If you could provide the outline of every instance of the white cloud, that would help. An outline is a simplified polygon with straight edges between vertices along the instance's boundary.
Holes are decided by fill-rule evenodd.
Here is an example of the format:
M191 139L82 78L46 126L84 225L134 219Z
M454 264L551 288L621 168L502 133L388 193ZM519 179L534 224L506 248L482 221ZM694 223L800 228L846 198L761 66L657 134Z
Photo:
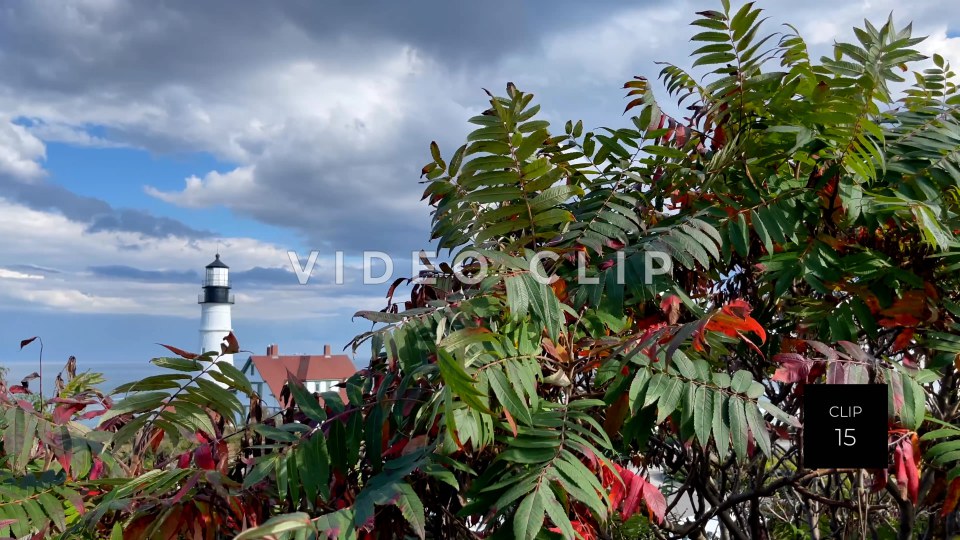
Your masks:
M254 268L280 268L290 272L289 284L252 282L235 291L238 303L236 311L251 320L294 319L309 316L346 315L355 310L383 306L378 290L369 295L352 280L342 286L334 285L333 255L321 257L307 286L300 286L291 269L286 249L250 238L225 238L218 240L200 241L174 237L144 238L133 232L87 232L84 225L71 221L56 213L39 211L0 198L0 237L5 238L4 249L0 254L0 280L8 279L17 283L0 288L0 303L9 308L14 305L24 310L52 310L77 313L123 313L196 317L199 312L196 303L201 283L155 283L121 275L105 277L87 269L105 264L120 265L146 271L202 271L218 246L234 274ZM25 264L39 268L56 269L46 275L33 274L9 268ZM351 279L359 270L349 269Z
M930 34L927 40L918 45L918 48L922 53L932 57L933 54L939 54L952 64L953 69L960 67L960 37L948 37L948 30L946 26L941 26Z
M22 126L0 117L0 174L5 174L22 181L32 181L42 177L44 173L41 162L46 157L46 148L42 141Z
M0 268L0 279L18 280L31 279L35 279L37 280L44 279L43 275L30 274L3 268Z
M655 59L688 64L693 28L686 25L698 10L718 8L718 1L688 1L637 6L610 3L581 16L550 14L550 23L523 29L530 39L510 42L491 53L496 43L475 44L464 37L469 29L442 34L433 20L381 20L368 27L361 21L316 19L288 4L251 7L224 22L218 6L171 2L143 4L113 0L72 1L60 12L39 1L17 6L22 12L0 16L0 42L25 54L0 56L0 67L12 75L0 82L0 109L12 116L0 122L0 173L28 182L44 177L45 140L81 146L126 145L154 152L206 152L231 165L225 171L196 170L176 189L142 186L154 198L189 209L225 206L241 216L299 231L310 247L411 250L423 247L429 209L419 201L417 178L431 139L438 139L446 155L462 142L467 118L486 106L481 87L500 93L507 79L536 90L550 119L587 118L589 127L621 123L622 93L618 83L637 74L656 77ZM0 279L16 280L16 291L0 287L0 297L45 309L134 313L146 304L156 313L192 316L195 286L101 277L85 269L110 263L145 270L199 271L216 248L216 240L88 230L88 224L0 199L1 266L29 263L62 271L43 280L22 278L20 270L0 270ZM876 0L837 4L818 0L812 3L765 2L771 33L783 22L795 23L812 47L813 56L826 53L834 39L847 38L864 17L882 23L897 1ZM238 292L238 310L250 309L253 317L280 318L381 306L358 290L349 294L317 279L304 287L260 285ZM942 9L941 3L923 0L894 15L915 20L915 35L931 34L922 51L938 52L960 64L960 39L947 37L949 28L960 28L960 12ZM226 259L235 270L287 267L286 248L251 238L221 238ZM444 49L473 49L469 62ZM12 124L9 118L30 118L30 128ZM323 260L318 273L329 271L329 260ZM457 21L465 29L477 21ZM341 33L344 24L361 25ZM393 31L407 23L413 30Z
M152 186L145 186L145 191L150 195L166 202L180 206L192 208L200 208L218 205L224 205L251 199L257 189L254 178L255 166L244 166L225 173L214 171L209 172L202 179L196 176L187 177L185 188L178 192L166 192L159 190Z

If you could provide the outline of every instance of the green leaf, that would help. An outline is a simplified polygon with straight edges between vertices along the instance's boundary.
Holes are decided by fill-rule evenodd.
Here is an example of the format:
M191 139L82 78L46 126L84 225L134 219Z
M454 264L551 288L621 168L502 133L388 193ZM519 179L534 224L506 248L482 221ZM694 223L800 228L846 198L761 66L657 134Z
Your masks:
M571 539L577 538L566 511L557 500L553 492L548 485L542 484L539 491L543 506L551 520L560 530L564 538Z
M746 394L750 389L751 385L754 381L751 373L745 370L738 370L734 375L731 384L731 389L740 394Z
M546 129L539 129L526 136L516 150L515 155L518 161L523 162L534 154L543 144L549 136L549 134Z
M123 384L116 387L113 392L114 394L135 391L160 390L166 389L179 388L182 384L180 381L192 379L190 375L173 373L171 374L165 374L146 377L142 379Z
M744 404L747 422L755 441L765 455L771 456L771 445L769 437L769 433L766 427L766 423L759 409L754 403L746 402Z
M461 364L445 350L437 348L437 362L443 382L449 387L453 394L470 407L486 414L491 414L486 404L488 399L486 395L477 389L476 383L473 378L468 375Z
M925 404L925 393L923 389L916 381L913 377L903 374L902 380L903 384L904 403L901 413L901 418L906 428L912 431L917 431L923 422L926 409Z
M749 256L749 233L746 220L743 213L738 213L736 223L731 222L728 228L728 234L735 250L743 257Z
M507 376L497 365L487 370L488 380L490 386L498 400L518 421L528 425L532 425L533 420L529 409L507 380Z
M709 441L712 423L714 415L713 411L714 401L712 390L705 386L700 386L697 389L694 399L694 407L693 416L695 433L702 446L706 447Z
M666 375L662 373L655 373L651 378L644 398L643 407L645 407L653 403L659 399L663 393L669 386L671 379Z
M422 540L425 538L425 512L423 504L421 500L414 490L413 487L406 483L401 483L398 487L399 494L395 503L415 534Z
M187 372L201 371L204 367L198 361L181 358L162 357L151 360L151 363L159 367Z
M547 331L548 336L555 341L559 335L564 317L558 299L549 285L540 283L529 274L522 274L520 278L527 292L533 312L537 319L533 322L541 324Z
M106 413L102 417L104 420L127 413L138 413L153 410L161 406L165 400L169 398L170 394L166 392L140 392L129 396L118 402Z
M657 423L663 422L677 407L685 389L683 382L678 379L668 378L668 385L662 394L657 404L658 408Z
M936 439L956 436L960 436L960 429L952 428L948 428L944 429L939 429L928 432L924 434L920 437L920 440L932 440Z
M513 518L513 522L514 538L521 540L532 540L539 534L543 526L545 515L545 509L538 489L525 497L518 506Z
M52 521L57 530L65 531L66 527L66 518L63 503L49 492L41 492L38 497L38 501L42 506L46 514Z
M261 526L244 531L235 537L234 540L258 540L271 535L278 535L283 533L287 533L299 530L310 530L314 528L309 515L302 512L294 512L296 513L285 514L273 517L264 522Z
M584 192L580 186L564 184L550 187L539 194L530 201L530 209L535 212L539 212L545 209L553 207L563 203L575 196L583 196Z
M721 32L714 32L708 31L696 34L690 38L692 42L693 41L718 42L725 42L729 41L730 37L728 34Z
M630 385L628 392L628 398L630 409L633 413L637 412L641 404L638 399L650 380L650 371L641 367L637 372Z
M226 377L230 386L239 390L248 395L252 395L254 391L249 381L244 374L230 363L225 361L217 361L216 368L220 374Z
M312 420L319 422L325 421L327 416L323 408L318 401L305 387L303 383L293 373L288 373L288 378L287 382L296 404L303 413Z
M761 240L768 254L773 254L773 242L769 233L766 228L764 223L761 220L756 210L751 210L751 220L754 228Z
M732 438L734 451L740 459L747 459L747 448L748 426L744 406L744 402L732 397L729 401L730 430Z
M507 304L512 317L516 320L525 318L528 312L530 301L529 293L520 275L511 275L504 279L507 295Z
M774 417L791 426L797 428L801 426L799 420L795 417L788 414L778 407L767 401L760 400L756 403L763 409Z
M725 411L725 395L721 392L715 392L713 395L713 433L718 453L722 458L726 458L728 453L730 437Z
M276 455L269 455L258 459L250 471L244 479L243 484L244 489L247 489L258 483L268 477L275 468Z

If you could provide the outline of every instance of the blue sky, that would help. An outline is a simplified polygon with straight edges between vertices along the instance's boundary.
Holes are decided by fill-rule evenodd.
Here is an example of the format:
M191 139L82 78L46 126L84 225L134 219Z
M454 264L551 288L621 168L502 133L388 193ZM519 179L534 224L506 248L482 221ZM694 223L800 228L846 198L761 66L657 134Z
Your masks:
M71 353L82 367L106 372L111 386L149 373L149 358L162 354L158 341L188 349L197 348L199 275L218 247L235 275L234 327L243 347L258 352L275 341L283 352L316 353L328 342L338 349L369 326L349 319L354 310L382 308L386 285L359 285L360 271L348 269L344 285L333 284L333 251L384 250L400 257L395 276L409 275L409 252L428 247L429 211L420 201L419 169L429 158L428 143L435 139L448 155L470 129L465 119L486 107L482 87L500 91L508 80L536 94L548 121L583 120L588 127L622 125L622 82L639 73L655 78L658 59L687 65L693 12L719 7L719 1L622 1L537 3L502 0L480 3L410 0L320 4L306 0L241 4L223 1L13 0L0 13L0 209L0 365L10 367L12 381L33 370L37 349L17 350L21 338L43 335L48 381ZM905 3L888 0L840 3L815 0L806 3L759 1L768 12L770 32L786 21L800 28L814 54L828 53L829 45L865 19L913 17L915 34L931 36L921 48L960 63L960 13L932 0ZM314 248L324 253L310 283L299 286L286 255L289 249L305 255Z

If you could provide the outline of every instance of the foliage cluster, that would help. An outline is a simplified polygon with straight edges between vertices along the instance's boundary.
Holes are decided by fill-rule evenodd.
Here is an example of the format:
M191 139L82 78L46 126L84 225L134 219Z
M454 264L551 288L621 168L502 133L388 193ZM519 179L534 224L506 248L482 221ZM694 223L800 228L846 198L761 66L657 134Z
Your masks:
M586 131L580 121L553 132L530 95L511 85L474 119L466 143L445 158L435 143L424 171L424 197L434 209L432 236L474 283L454 279L453 267L439 263L432 281L414 280L409 300L394 301L395 283L384 311L357 313L376 325L353 342L372 346L371 363L345 383L346 403L336 391L314 397L292 376L284 410L268 417L244 376L228 364L171 348L177 356L152 361L170 372L125 385L118 403L94 390L94 375L77 375L51 400L42 404L25 394L4 394L0 525L16 537L123 538L556 538L701 537L712 520L731 538L858 536L941 537L958 533L957 502L960 495L960 248L960 98L948 62L935 56L895 101L909 63L923 60L910 29L869 23L854 32L859 43L837 43L833 56L814 61L794 29L766 35L761 11L750 2L734 10L724 1L722 10L698 13L692 67L707 71L703 78L668 64L659 76L678 113L657 103L651 82L639 76L627 82L629 126ZM804 386L821 383L887 383L891 465L885 470L807 470L798 441ZM646 264L650 253L667 253L675 268L664 274ZM103 415L95 430L75 420ZM691 507L684 522L674 512L683 500ZM657 470L669 479L657 488L650 475ZM240 350L231 335L222 352ZM543 284L531 271L556 278Z

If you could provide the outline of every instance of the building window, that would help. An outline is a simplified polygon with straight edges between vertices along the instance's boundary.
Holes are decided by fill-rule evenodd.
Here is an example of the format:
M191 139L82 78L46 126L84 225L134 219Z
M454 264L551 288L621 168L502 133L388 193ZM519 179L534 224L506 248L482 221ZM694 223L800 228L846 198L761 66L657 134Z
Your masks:
M307 381L305 384L306 389L311 392L318 392L320 393L338 390L334 385L338 384L340 380L316 380L314 381Z

